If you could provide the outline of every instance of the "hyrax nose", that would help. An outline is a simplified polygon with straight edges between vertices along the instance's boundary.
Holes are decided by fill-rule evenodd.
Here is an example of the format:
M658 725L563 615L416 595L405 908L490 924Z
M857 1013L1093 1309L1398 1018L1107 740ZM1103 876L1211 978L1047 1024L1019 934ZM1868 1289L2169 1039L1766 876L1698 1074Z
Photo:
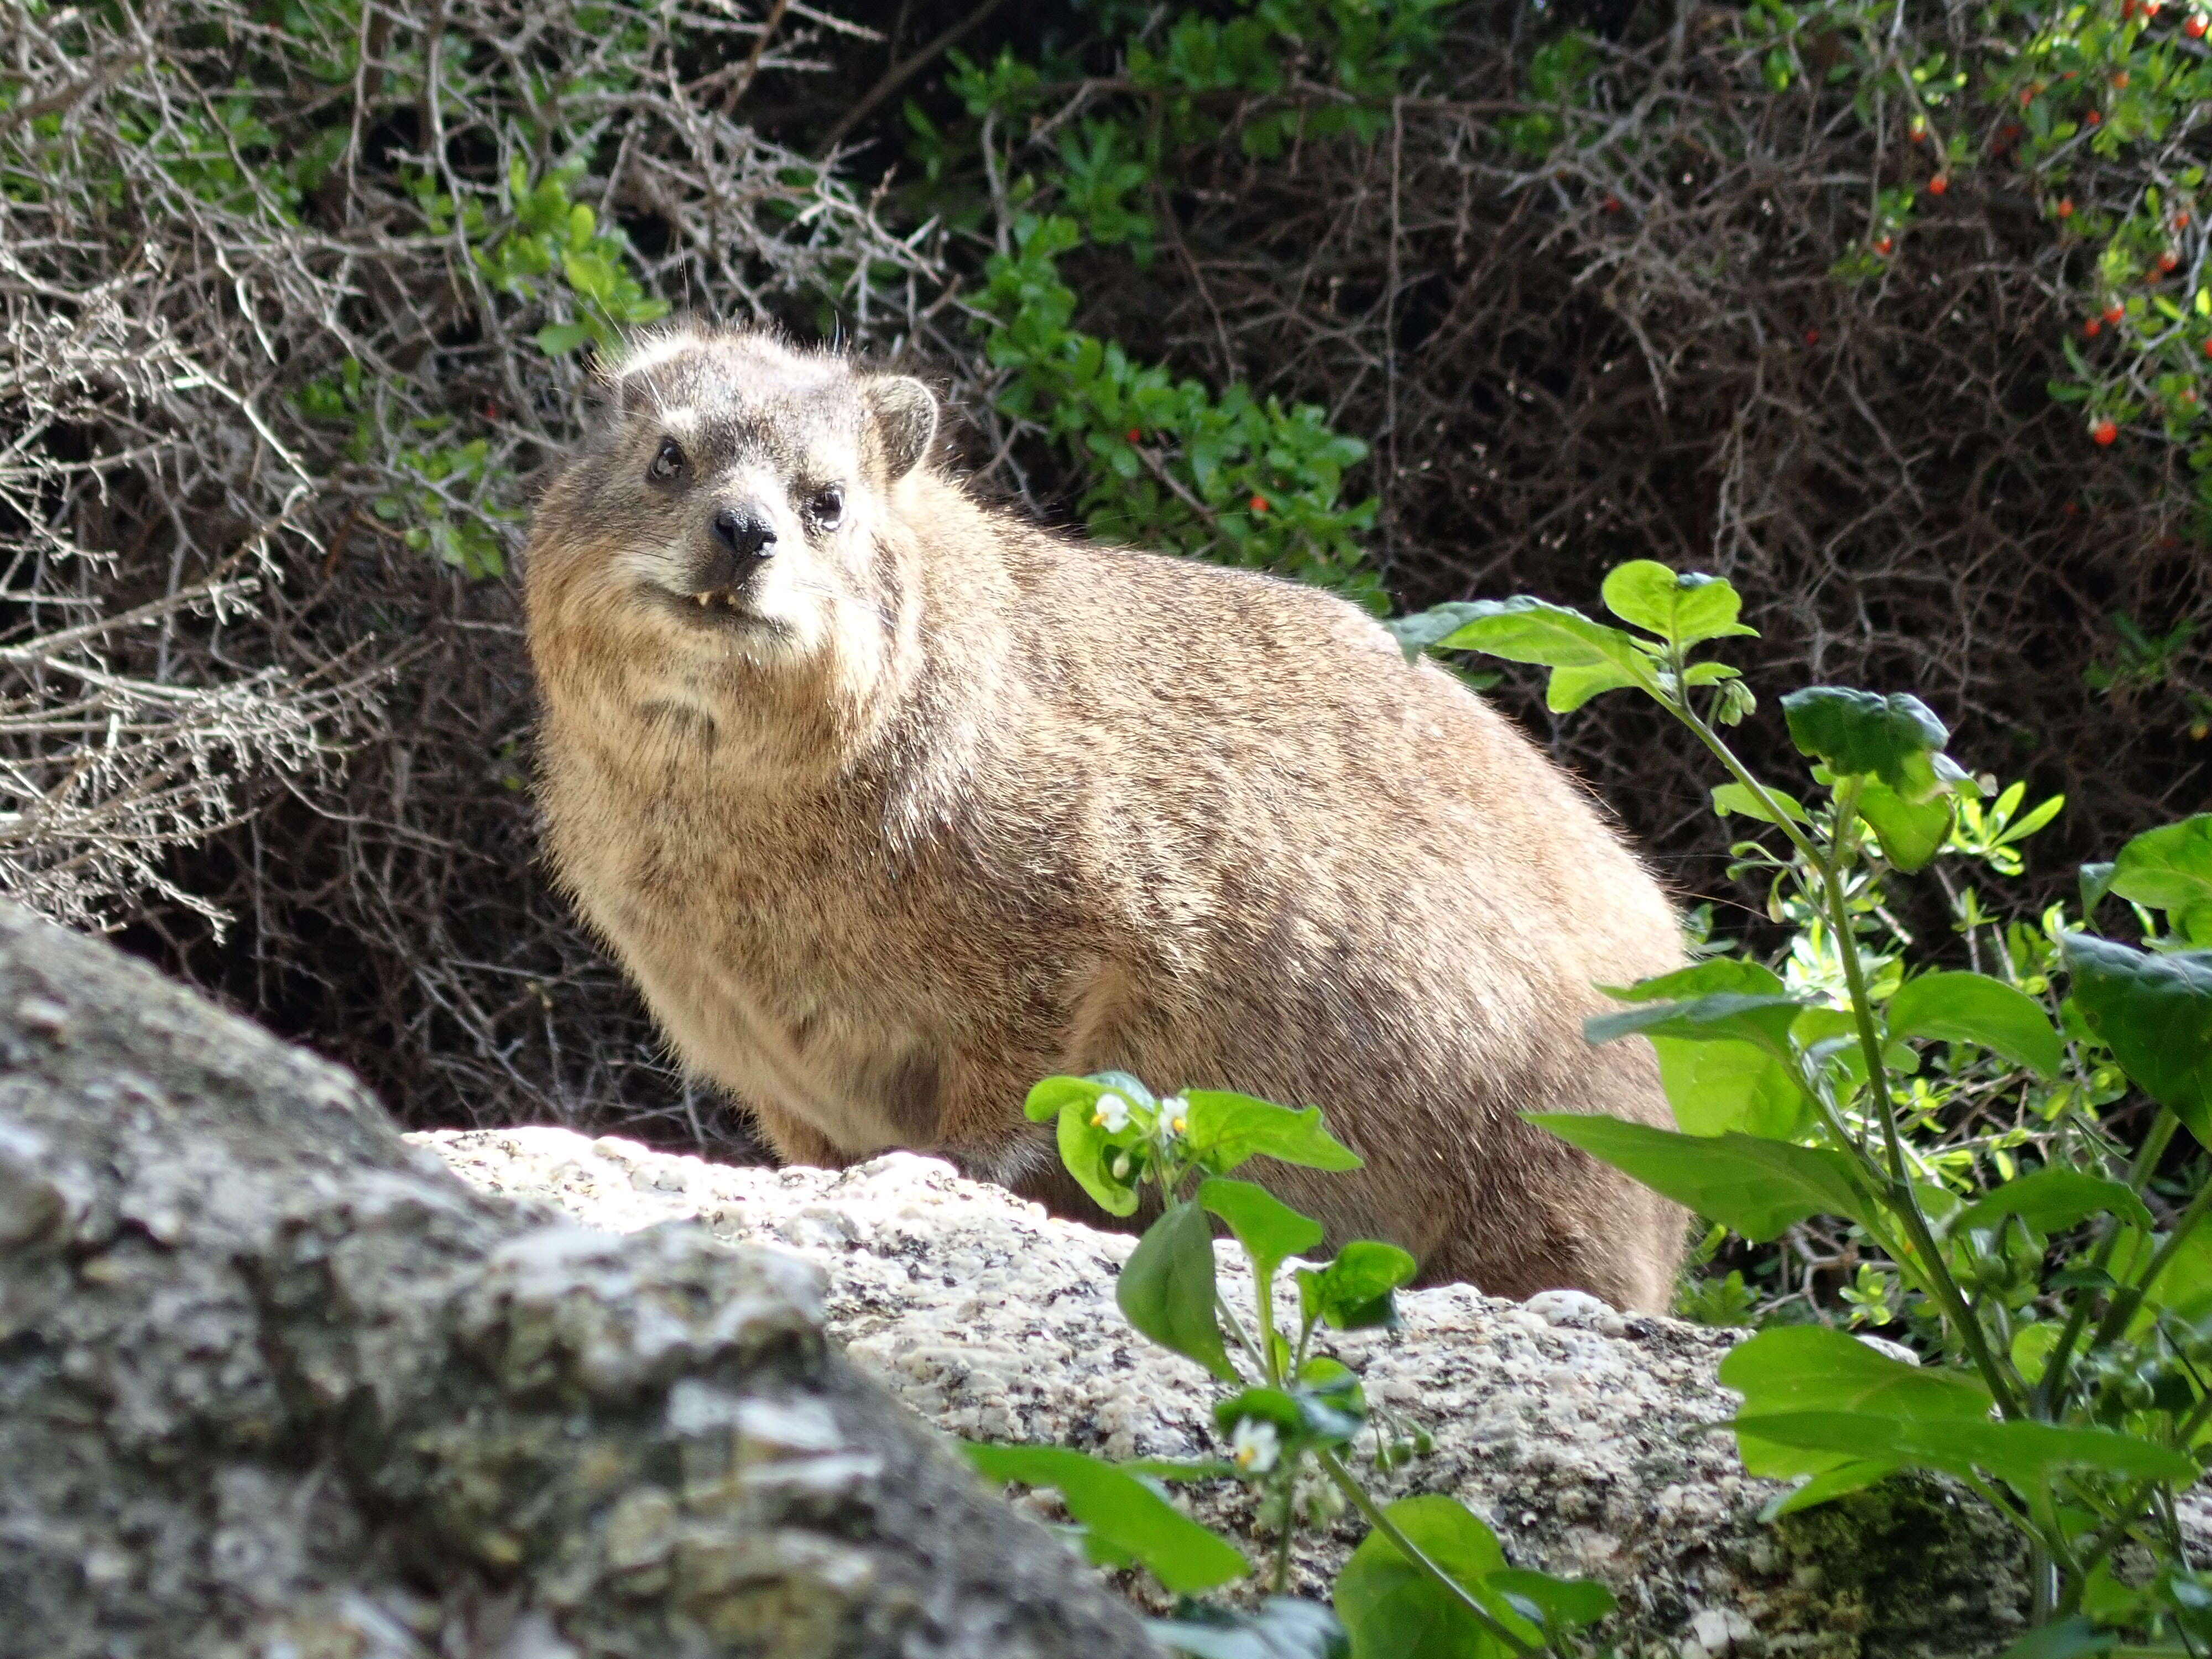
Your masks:
M711 521L713 545L700 574L701 589L733 589L744 584L752 574L757 567L772 556L777 536L765 511L755 502L720 506Z

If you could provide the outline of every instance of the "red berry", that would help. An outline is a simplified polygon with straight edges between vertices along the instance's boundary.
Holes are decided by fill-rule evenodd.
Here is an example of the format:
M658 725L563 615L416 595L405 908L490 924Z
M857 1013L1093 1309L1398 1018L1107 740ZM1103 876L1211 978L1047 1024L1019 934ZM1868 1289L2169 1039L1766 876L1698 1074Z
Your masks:
M2063 510L2066 517L2071 518L2078 516L2081 510L2079 501L2069 500L2063 504Z
M1948 191L1948 181L1947 174L1937 174L1930 179L1928 187L1931 194L1940 197Z
M2124 307L2116 300L2108 304L2103 313L2105 320L2115 325L2122 321L2124 315Z
M1893 245L1893 239L1886 234L1873 245L1877 254L1886 257L1891 253Z
M2212 359L2212 337L2208 337L2203 343L2202 349L2203 355L2209 359Z
M2138 9L2142 17L2147 20L2154 19L2162 6L2162 0L2139 0Z
M2070 218L2074 211L2074 206L2069 197L2060 200L2056 208L2057 216L2062 219Z
M1142 434L1140 429L1134 428L1131 428L1127 434L1127 441L1133 445L1140 441Z
M1603 210L1608 213L1620 212L1622 204L1618 196L1609 194L1603 202Z
M2188 211L2183 210L2177 213L2173 221L2174 228L2178 230L2186 228L2191 222L2191 216Z
M1269 510L1269 505L1265 496L1255 495L1250 498L1250 508L1255 513L1265 513Z
M2179 258L2172 251L2167 250L2161 252L2156 262L2156 269L2160 274L2170 273L2178 266Z
M2085 337L2094 337L2100 333L2102 325L2099 319L2094 318L2087 320L2083 325L2082 331Z
M2112 77L2112 84L2115 88L2124 89L2130 83L2130 76L2128 70L2121 70L2114 73ZM2146 5L2146 15L2149 15L2151 9Z
M2093 108L2086 112L2085 120L2087 126L2095 127L2101 124L2102 117L2100 112Z
M1915 116L1911 123L1909 131L1911 140L1916 143L1923 142L1927 135L1927 128L1924 118Z
M1816 326L1807 330L1804 336L1805 343L1808 347L1817 346L1820 339L1820 333Z
M2117 439L2118 430L2116 423L2108 417L2100 421L2092 428L2091 434L2094 441L2100 447L2111 445Z
M2205 15L2201 13L2192 13L2184 24L2184 32L2190 39L2203 39L2207 32L2208 23Z

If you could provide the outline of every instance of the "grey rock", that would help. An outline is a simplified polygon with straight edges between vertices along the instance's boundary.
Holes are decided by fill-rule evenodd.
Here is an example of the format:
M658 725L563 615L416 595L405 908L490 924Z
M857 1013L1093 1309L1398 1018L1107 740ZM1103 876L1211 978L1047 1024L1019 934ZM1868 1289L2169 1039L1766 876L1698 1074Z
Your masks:
M0 1656L235 1659L578 1659L725 1654L943 1659L1150 1655L1138 1619L1048 1534L981 1489L954 1453L823 1341L821 1273L787 1253L729 1248L682 1220L623 1237L580 1227L553 1206L487 1198L404 1142L353 1080L96 944L0 905ZM683 1188L637 1194L671 1206Z
M1737 1402L1714 1374L1735 1335L1666 1319L1624 1316L1577 1292L1550 1292L1516 1304L1450 1285L1401 1296L1401 1330L1331 1335L1329 1346L1364 1374L1369 1397L1402 1429L1427 1429L1435 1451L1371 1480L1384 1497L1448 1492L1486 1517L1516 1564L1604 1580L1623 1607L1604 1633L1625 1651L1700 1659L1790 1655L1815 1659L1917 1659L1997 1652L2021 1632L2027 1599L2023 1555L2002 1522L1972 1498L1938 1480L1904 1480L1769 1525L1758 1516L1779 1486L1744 1474L1723 1423ZM998 1188L962 1181L947 1164L896 1153L844 1171L723 1168L618 1139L542 1128L416 1136L482 1190L558 1206L587 1224L620 1232L696 1215L723 1237L795 1252L824 1273L826 1328L853 1359L930 1422L972 1438L1069 1444L1109 1457L1219 1455L1209 1409L1218 1391L1196 1366L1154 1347L1130 1329L1113 1303L1114 1281L1134 1241L1058 1220ZM1344 1515L1298 1547L1294 1589L1322 1598L1364 1524ZM1250 1545L1256 1521L1245 1487L1224 1482L1176 1489L1194 1515ZM1232 1246L1217 1257L1225 1298L1249 1310L1252 1288ZM1123 1590L1157 1609L1158 1595L1127 1574Z

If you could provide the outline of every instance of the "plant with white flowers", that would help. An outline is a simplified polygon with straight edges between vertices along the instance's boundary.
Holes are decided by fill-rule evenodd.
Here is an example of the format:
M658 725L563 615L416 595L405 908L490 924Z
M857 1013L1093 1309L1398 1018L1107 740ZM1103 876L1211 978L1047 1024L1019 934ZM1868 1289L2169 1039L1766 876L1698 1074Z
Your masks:
M1235 1092L1195 1090L1160 1098L1125 1073L1040 1082L1026 1103L1032 1121L1054 1122L1061 1159L1090 1195L1111 1215L1133 1217L1149 1201L1160 1208L1119 1275L1116 1302L1139 1331L1200 1364L1230 1391L1213 1408L1227 1456L1114 1466L1066 1448L969 1445L969 1457L988 1476L1058 1488L1092 1561L1144 1567L1183 1599L1176 1618L1152 1625L1164 1644L1208 1659L1265 1654L1274 1659L1391 1659L1417 1652L1502 1659L1557 1650L1614 1607L1603 1587L1510 1568L1492 1529L1455 1498L1432 1495L1378 1504L1353 1471L1348 1454L1366 1436L1376 1464L1394 1468L1430 1449L1426 1434L1394 1435L1370 1413L1358 1376L1338 1358L1315 1351L1321 1331L1395 1324L1395 1291L1412 1279L1417 1263L1395 1245L1353 1240L1322 1265L1295 1267L1296 1316L1278 1304L1278 1273L1323 1243L1323 1226L1230 1172L1254 1156L1324 1170L1356 1170L1362 1160L1328 1133L1318 1108L1296 1111ZM1159 1481L1237 1478L1258 1488L1260 1525L1274 1534L1269 1597L1256 1612L1230 1611L1191 1599L1252 1571L1243 1552L1177 1510ZM1337 1578L1332 1609L1285 1595L1297 1527L1333 1522L1349 1503L1374 1527ZM1218 1221L1249 1257L1255 1294L1249 1321L1224 1302L1217 1286L1212 1231Z

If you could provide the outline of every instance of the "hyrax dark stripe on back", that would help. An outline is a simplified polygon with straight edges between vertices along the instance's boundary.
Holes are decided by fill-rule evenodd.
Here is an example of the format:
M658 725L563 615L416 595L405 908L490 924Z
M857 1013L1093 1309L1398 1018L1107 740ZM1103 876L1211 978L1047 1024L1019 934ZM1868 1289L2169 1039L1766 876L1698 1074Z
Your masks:
M896 1146L927 1152L1077 1214L1088 1209L1021 1102L1037 1077L1124 1068L1160 1088L1220 1086L1326 1111L1366 1167L1335 1176L1267 1165L1252 1173L1342 1238L1382 1237L1414 1251L1429 1281L1462 1279L1504 1296L1577 1286L1629 1309L1665 1304L1685 1223L1679 1210L1521 1121L1525 1110L1567 1109L1668 1121L1648 1046L1586 1044L1581 1021L1606 1005L1595 989L1678 964L1676 922L1657 887L1572 782L1486 704L1433 665L1410 665L1373 621L1336 598L1256 574L1057 538L977 501L935 464L936 404L921 384L747 331L684 326L643 339L617 372L608 418L543 497L527 556L530 646L543 687L542 791L558 879L633 976L684 1065L740 1101L783 1159L838 1166Z

